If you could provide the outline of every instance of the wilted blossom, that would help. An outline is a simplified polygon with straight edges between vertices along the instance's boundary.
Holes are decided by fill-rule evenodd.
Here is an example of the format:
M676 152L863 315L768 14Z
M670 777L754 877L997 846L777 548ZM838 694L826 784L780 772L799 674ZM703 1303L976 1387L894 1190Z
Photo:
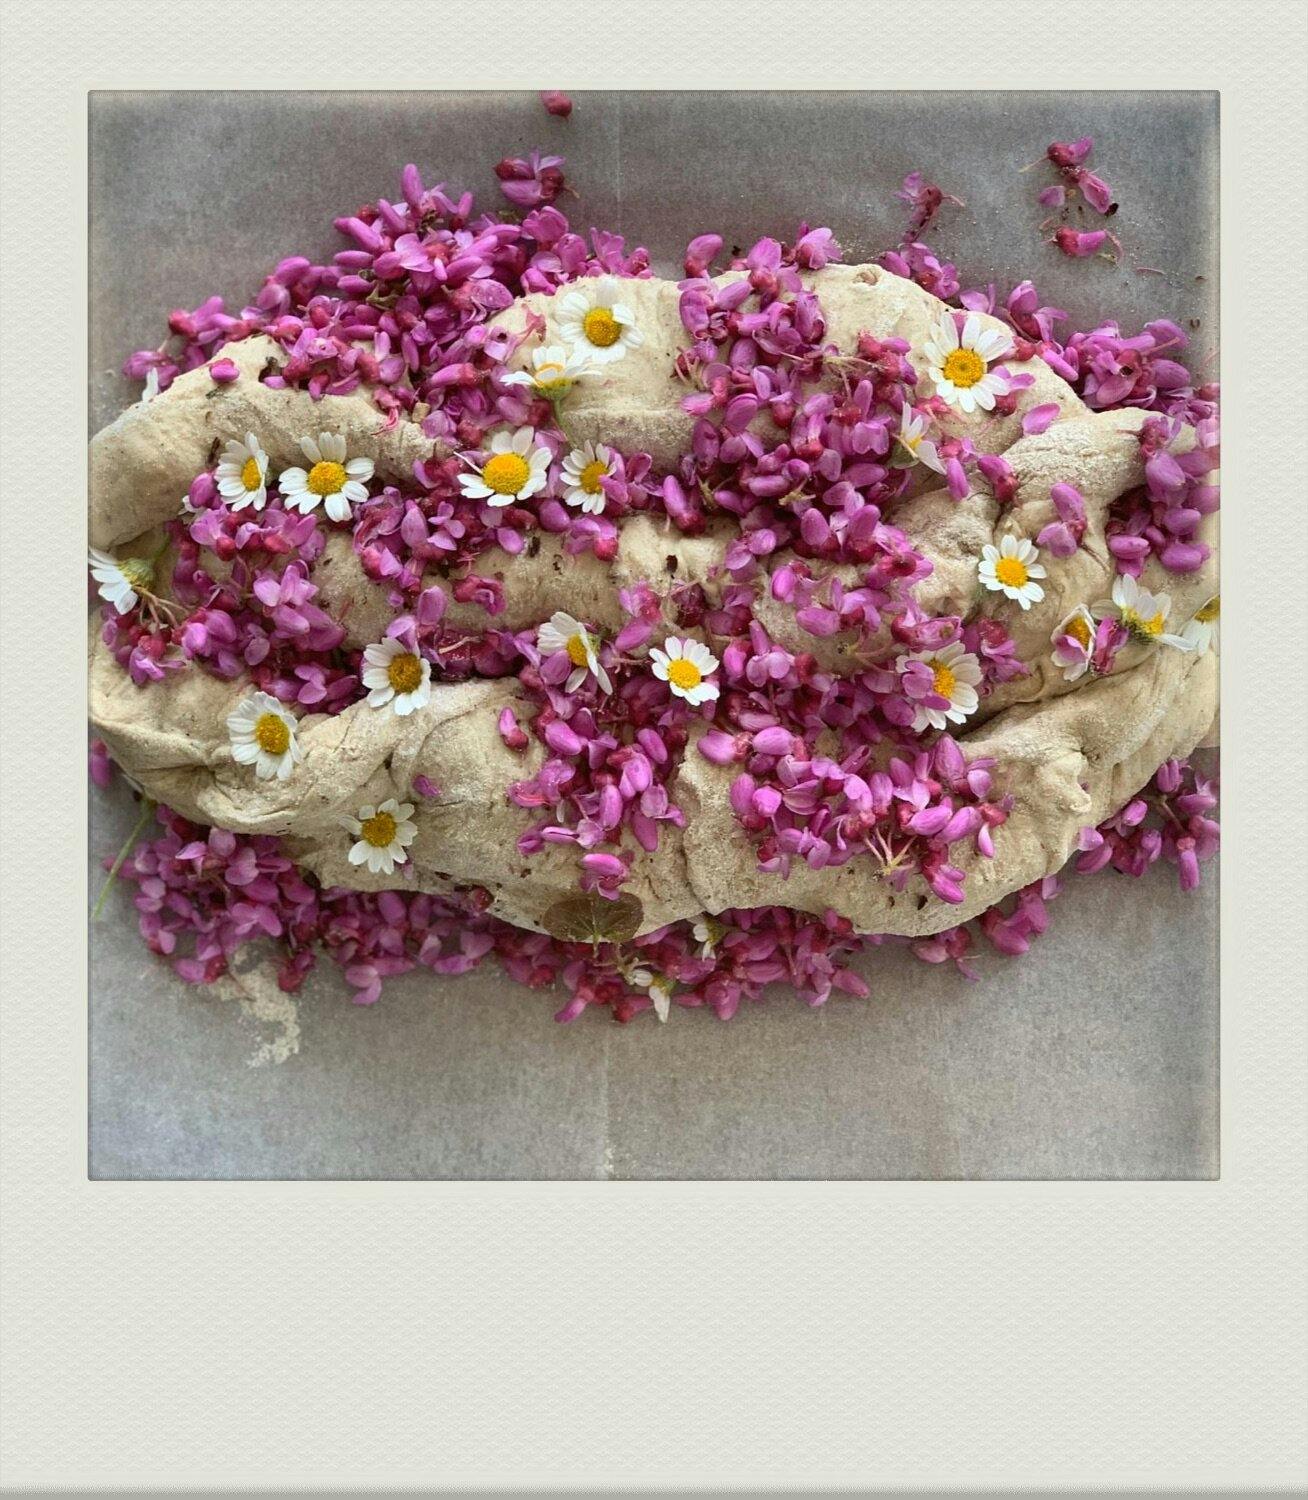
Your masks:
M989 313L1008 322L1018 337L1018 358L1027 357L1022 347L1024 341L1036 347L1034 353L1042 346L1055 343L1054 324L1068 319L1066 310L1041 305L1039 294L1031 281L1025 280L1016 285L1001 304L997 299L995 287L991 285L987 290L964 290L958 300L968 310Z
M518 208L533 208L554 202L564 187L563 158L533 151L528 159L515 158L503 160L494 167L504 196Z
M1112 672L1118 654L1130 641L1130 632L1118 618L1106 617L1098 622L1091 650L1090 663L1091 669L1096 675L1105 676Z
M1079 231L1069 226L1061 226L1054 233L1051 240L1063 254L1071 258L1086 258L1100 252L1105 243L1113 238L1106 230Z
M1116 212L1117 206L1106 183L1088 169L1086 165L1094 145L1093 138L1088 136L1072 142L1054 142L1047 148L1046 157L1058 172L1061 180L1062 194L1059 198L1045 197L1048 190L1040 195L1042 203L1056 203L1060 206L1067 201L1069 195L1079 192L1093 209L1102 215L1110 215Z
M94 737L89 743L89 775L93 784L102 789L106 788L111 782L115 768L104 741Z
M905 242L915 242L931 226L941 206L947 204L963 207L963 200L945 192L936 184L925 179L920 171L914 171L906 176L900 189L895 196L910 206L912 213L907 226L901 238Z
M1050 487L1050 499L1058 516L1057 520L1046 525L1037 535L1036 544L1039 549L1046 550L1056 557L1064 559L1075 554L1081 544L1087 524L1084 501L1078 490L1070 484L1059 482Z
M569 118L573 109L573 101L566 93L556 90L545 90L540 92L541 103L549 114L565 119Z
M1057 876L1049 876L1023 888L1011 899L990 908L978 919L981 930L999 952L1012 956L1020 956L1028 951L1033 938L1044 932L1048 925L1047 902L1059 894L1061 886Z
M960 288L956 268L952 263L940 261L927 245L919 242L910 242L902 245L896 250L884 252L877 262L884 268L913 281L943 300L950 301L958 295Z

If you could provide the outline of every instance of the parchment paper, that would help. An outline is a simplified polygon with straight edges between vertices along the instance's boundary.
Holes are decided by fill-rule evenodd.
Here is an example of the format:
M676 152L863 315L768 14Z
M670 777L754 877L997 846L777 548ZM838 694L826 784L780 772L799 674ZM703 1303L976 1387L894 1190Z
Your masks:
M492 966L456 981L419 973L390 982L378 1007L356 1008L327 966L280 1017L183 984L138 941L128 890L113 891L91 937L90 1173L103 1178L1207 1178L1217 1175L1217 899L1215 867L1198 894L1183 896L1168 866L1137 882L1109 873L1070 880L1045 938L1021 961L985 956L979 985L888 948L865 961L872 1001L834 1000L817 1012L781 995L724 1025L703 1011L621 1027L596 1014L562 1028L550 1019L561 997L521 990ZM495 205L493 161L537 146L566 155L578 197L561 202L576 228L621 228L673 275L686 240L711 228L746 246L763 233L789 238L800 219L831 225L851 260L867 259L899 235L907 210L892 197L906 171L921 167L968 206L945 211L931 242L957 262L965 286L1030 278L1081 325L1113 316L1129 329L1160 315L1192 327L1191 368L1215 375L1216 96L1207 94L578 94L571 122L549 118L533 94L96 94L91 97L91 431L138 394L116 371L127 351L159 340L167 311L221 290L238 309L282 254L325 256L340 245L330 219L397 189L404 162ZM1123 205L1113 224L1127 251L1121 266L1066 260L1039 239L1041 170L1017 174L1050 140L1095 135L1095 163ZM135 816L122 786L90 802L92 855L115 851Z

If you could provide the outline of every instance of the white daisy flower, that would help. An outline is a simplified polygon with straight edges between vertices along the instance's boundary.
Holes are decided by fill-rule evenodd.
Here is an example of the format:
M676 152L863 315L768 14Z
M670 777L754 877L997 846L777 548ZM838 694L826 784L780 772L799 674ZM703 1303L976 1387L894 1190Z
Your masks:
M238 511L252 505L257 510L263 510L267 500L267 473L269 460L256 435L249 431L244 443L235 439L229 440L224 449L222 458L215 471L215 478L219 494L232 510Z
M400 640L388 638L381 642L366 646L363 655L362 683L369 691L367 702L375 709L391 705L398 716L405 716L428 705L431 695L431 664L429 660L411 651Z
M148 592L153 582L154 570L150 560L135 557L119 560L107 553L96 549L89 549L88 564L92 576L99 585L99 596L113 605L119 615L126 614L137 605L140 594Z
M693 924L692 936L699 945L699 957L706 960L713 956L716 950L716 946L726 931L725 927L706 915Z
M541 651L547 653L566 651L574 669L567 679L565 686L567 692L574 692L589 674L594 676L605 693L612 693L612 682L598 659L595 640L583 625L567 613L559 611L539 627L536 641Z
M1219 639L1220 595L1215 595L1201 607L1184 627L1181 633L1182 638L1189 643L1191 649L1201 654L1207 652L1210 647L1218 645Z
M705 645L691 638L667 637L662 648L653 648L650 653L655 677L668 683L673 694L685 699L692 707L719 697L718 684L706 680L718 667L718 660Z
M473 465L474 472L457 476L465 497L485 501L493 507L504 507L528 498L545 487L551 459L549 449L535 443L535 430L524 425L511 433L504 429L494 435L487 450L488 457L480 469Z
M620 288L614 278L605 276L575 284L568 292L559 295L559 333L568 345L595 364L604 364L624 357L628 350L642 346L644 340L629 306L620 300Z
M675 980L667 976L644 967L636 967L626 971L625 976L630 984L647 992L652 1000L655 1012L660 1022L665 1022L669 1019L671 999L675 986Z
M984 330L976 314L968 314L961 335L951 313L941 317L924 347L930 378L934 381L939 397L968 414L979 408L989 410L994 407L996 397L1007 392L1008 385L1003 376L990 372L989 365L1013 352L1011 336L1001 330Z
M589 514L600 514L605 510L606 498L600 482L613 472L615 455L607 445L587 442L579 448L573 449L564 460L562 470L565 502Z
M1142 588L1132 575L1122 574L1115 578L1111 600L1097 603L1093 612L1100 617L1117 617L1127 629L1133 641L1145 644L1164 643L1185 651L1195 650L1192 640L1167 631L1171 603L1169 594L1153 594Z
M376 806L361 806L356 817L344 817L339 820L342 826L356 838L347 855L352 866L366 864L370 872L391 875L396 865L408 861L407 848L417 836L417 828L412 819L414 804L399 803L393 797Z
M1086 605L1079 605L1051 632L1052 658L1063 670L1064 680L1070 682L1078 680L1090 667L1096 630L1096 621Z
M917 734L928 728L944 730L947 723L959 724L976 711L979 701L977 689L982 680L982 672L977 656L966 651L960 640L935 652L913 652L897 657L897 669L902 673L910 662L923 662L933 673L933 693L948 700L949 708L939 709L918 704L911 728Z
M307 514L324 501L327 515L334 521L347 521L351 515L351 504L365 501L368 497L366 482L375 474L373 461L366 458L348 459L345 440L339 434L327 432L315 439L306 437L300 440L300 447L312 466L308 471L297 466L281 471L277 483L288 507Z
M530 387L535 393L556 402L567 394L578 379L592 371L591 360L584 351L567 349L559 344L533 350L531 357L531 370L518 370L504 375L504 384Z
M1034 580L1046 577L1046 570L1037 561L1039 554L1035 546L1027 539L1019 539L1010 534L1003 538L998 549L989 543L984 546L978 568L980 580L987 589L1001 592L1008 598L1017 602L1024 611L1044 598L1043 588Z
M906 450L912 460L923 464L937 473L945 474L945 466L935 442L924 437L929 425L928 420L906 405L901 412L901 422L896 441Z
M260 690L248 695L226 720L234 760L242 764L253 764L259 780L288 780L296 764L303 759L303 751L297 742L297 721L277 699Z

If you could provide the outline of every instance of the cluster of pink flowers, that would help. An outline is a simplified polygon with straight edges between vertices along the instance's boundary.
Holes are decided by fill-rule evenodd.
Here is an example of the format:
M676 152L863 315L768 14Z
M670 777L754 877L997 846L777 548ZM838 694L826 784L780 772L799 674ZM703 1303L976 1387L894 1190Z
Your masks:
M1118 210L1108 185L1086 166L1094 146L1093 137L1086 136L1075 141L1050 143L1044 157L1054 167L1059 179L1058 183L1043 190L1039 196L1040 204L1047 207L1062 207L1078 195L1097 213L1104 216L1111 216Z
M155 681L193 661L225 680L247 674L260 689L319 712L337 712L359 696L358 655L341 649L346 631L316 601L317 587L309 578L309 567L322 550L324 536L314 515L300 516L275 503L258 512L232 510L222 503L208 471L194 481L188 498L195 515L169 524L175 550L169 613L149 615L139 609L120 616L110 605L103 609L102 638L138 684Z
M296 991L323 952L342 970L360 1005L378 1001L385 978L422 966L444 976L468 973L493 954L512 978L535 989L561 984L569 995L555 1018L572 1021L590 1006L605 1008L619 1021L629 1021L654 1004L646 990L633 983L623 949L567 942L514 927L488 914L489 896L473 888L454 898L396 891L373 893L321 887L281 851L279 839L203 828L164 808L157 809L158 835L138 846L119 871L133 886L142 938L189 983L210 983L227 973L243 945L257 941L274 953L279 983L286 991ZM830 911L818 917L775 906L725 911L714 918L708 938L690 923L675 923L623 945L627 958L674 983L673 1004L708 1008L728 1020L744 1000L759 1001L770 983L789 986L813 1006L837 993L864 998L870 992L850 962L888 941L907 942L917 957L932 964L950 961L974 980L980 938L1001 955L1021 955L1048 925L1047 903L1061 890L1057 876L1032 884L972 922L914 941L855 934L849 922ZM1185 762L1168 761L1141 795L1117 816L1083 834L1078 869L1114 868L1138 877L1161 856L1177 864L1183 889L1192 890L1218 842L1215 787ZM108 781L109 763L99 743L92 750L93 775L100 786Z
M1118 208L1106 183L1085 165L1093 149L1093 138L1084 137L1076 141L1051 143L1043 159L1053 165L1059 181L1043 189L1038 196L1039 204L1057 210L1041 228L1054 226L1050 241L1067 257L1082 258L1097 255L1114 258L1104 247L1108 243L1119 256L1121 252L1120 241L1105 228L1082 229L1068 220L1070 211L1082 212L1082 204L1105 218L1114 215Z
M564 681L573 668L566 650L543 655L530 632L517 638L525 664L519 673L519 684L541 705L525 729L507 709L501 719L500 732L511 749L525 750L530 733L549 753L536 775L511 784L506 791L513 804L542 814L518 839L518 851L529 857L550 844L572 844L580 850L580 889L613 898L628 877L633 854L621 848L624 830L648 853L658 849L661 824L684 827L684 814L672 801L667 787L687 740L690 722L703 710L692 710L644 667L623 655L651 636L653 626L633 597L633 615L627 627L598 655L610 677L612 692L601 691L592 675L569 692ZM657 612L658 600L645 589L645 609Z
M912 211L911 216L902 237L902 242L906 244L916 242L932 225L941 207L947 204L958 207L965 207L963 200L945 192L936 184L926 179L921 171L913 171L906 176L896 197L908 205Z
M600 274L647 276L649 256L603 230L579 236L555 203L565 187L562 158L534 152L495 167L503 193L522 221L500 220L405 168L400 193L335 221L350 245L324 266L293 256L275 266L253 303L232 316L218 297L169 316L169 338L127 360L127 374L156 372L159 387L204 364L218 385L240 377L223 346L262 333L286 350L286 364L263 380L323 396L365 389L390 422L407 413L439 447L403 484L376 483L342 520L288 508L270 475L267 505L235 512L222 500L212 469L195 477L184 514L167 527L174 554L169 593L122 615L105 605L103 636L138 685L193 664L314 712L337 713L363 696L361 654L321 601L310 571L333 528L348 537L366 576L386 590L393 636L431 662L435 680L514 675L531 717L505 710L498 728L512 751L544 746L540 769L505 788L511 802L537 814L517 845L526 858L560 843L575 847L580 890L616 900L640 850L656 851L664 825L684 826L670 789L684 753L738 767L729 800L764 869L785 878L797 858L816 870L864 857L899 891L916 875L943 901L964 901L963 850L989 858L1013 800L992 793L992 764L921 728L923 712L950 709L921 654L961 649L977 661L979 695L1028 672L999 620L928 615L913 596L931 566L892 520L913 470L899 437L906 418L941 415L939 397L919 401L910 345L864 335L848 355L830 349L820 301L800 276L841 258L831 230L801 225L791 244L768 238L724 261L721 236L701 234L687 247L679 313L688 338L677 364L694 424L690 447L670 473L655 473L648 453L612 453L598 515L567 506L558 491L557 468L571 446L552 401L505 377L524 338L489 325L515 298ZM460 973L494 952L523 983L567 985L566 1019L594 1003L627 1020L653 1002L614 953L522 932L487 915L484 891L448 898L322 890L283 855L277 842L199 829L161 808L162 833L129 861L144 937L190 981L216 978L240 945L256 936L281 945L283 985L294 989L321 948L340 962L362 1002L376 1000L384 977L420 965ZM1124 337L1113 323L1058 339L1066 312L1043 305L1033 284L970 291L921 239L950 195L914 172L899 193L913 213L901 243L880 264L971 310L995 313L1013 328L1016 361L1041 356L1095 409L1144 408L1145 484L1115 506L1108 542L1121 571L1137 574L1150 554L1178 573L1195 570L1208 556L1196 530L1217 504L1216 386L1198 387L1173 357L1187 337L1168 321ZM611 641L594 640L603 685L562 650L543 651L534 630L502 630L503 583L476 570L491 547L517 557L549 532L571 553L614 559L622 517L652 511L689 536L723 513L736 522L716 597L678 580L639 583L620 594L627 621ZM818 1004L832 992L866 993L846 960L882 938L854 935L843 919L768 907L722 914L707 945L683 923L626 944L638 963L677 985L676 1001L729 1014L778 979ZM1150 790L1084 840L1080 866L1142 870L1161 854L1177 862L1187 887L1217 843L1210 789L1170 762ZM913 945L919 957L970 972L976 938L1014 955L1044 928L1052 878L969 923ZM468 497L459 481L502 427L530 427L554 477L529 500L496 505ZM711 632L720 653L720 697L693 708L650 672L642 650L667 627ZM959 501L981 482L1005 505L1017 491L1010 464L945 435L934 445L946 488ZM1110 214L1107 188L1086 168L1090 140L1050 147L1061 191ZM1086 531L1085 501L1071 485L1054 486L1056 517L1036 541L1055 558L1072 556ZM755 616L761 599L783 605L811 649L788 649ZM445 619L450 601L482 607L486 628L457 631ZM1095 669L1110 666L1122 627L1102 622ZM1023 431L1041 433L1059 414L1049 403L1024 413ZM1014 375L994 410L1011 414L1030 375ZM1193 451L1172 452L1181 421L1197 424ZM826 669L822 643L840 635L842 670ZM572 103L554 92L542 103L565 120ZM97 785L109 775L103 753L92 760ZM740 274L719 285L714 265Z
M416 166L404 168L399 202L382 199L334 222L354 244L320 266L299 255L284 259L271 272L253 303L230 315L220 297L211 297L194 310L176 310L168 319L170 336L161 346L132 354L123 370L136 379L155 369L161 391L180 373L205 365L229 342L263 333L287 350L288 363L266 383L302 386L316 396L348 393L364 385L383 412L429 408L430 436L454 436L465 413L484 428L488 412L480 375L496 345L484 326L488 317L528 291L552 291L569 280L603 271L625 276L648 274L649 255L642 248L627 252L622 237L595 229L588 240L574 232L553 202L564 185L562 159L534 153L526 160L505 160L496 169L506 196L516 207L530 209L519 224L475 214L472 194L451 197L441 185L425 187Z
M946 734L912 756L891 756L884 770L869 769L870 746L864 745L841 761L815 754L779 726L754 735L744 771L731 783L730 801L737 818L759 841L759 869L785 876L796 858L814 869L841 866L858 854L870 855L893 890L903 891L911 875L920 875L940 899L955 904L963 902L964 872L949 862L952 845L971 843L986 858L994 854L992 830L1006 821L1013 800L1008 796L990 800L992 760L966 760L956 742Z
M1077 871L1090 872L1110 865L1122 873L1139 876L1160 857L1177 866L1182 890L1193 890L1200 883L1200 864L1213 856L1219 845L1219 825L1210 815L1218 805L1216 781L1200 775L1188 762L1170 759L1160 767L1147 787L1119 812L1098 827L1082 830Z
M1145 562L1151 554L1168 570L1182 574L1198 571L1208 559L1212 549L1197 536L1204 518L1217 510L1221 493L1212 478L1220 462L1220 439L1216 416L1206 416L1195 422L1195 445L1187 452L1172 451L1182 423L1176 417L1157 417L1145 421L1140 432L1140 445L1144 457L1145 485L1124 494L1114 505L1106 530L1109 550L1115 558L1119 572L1139 576Z

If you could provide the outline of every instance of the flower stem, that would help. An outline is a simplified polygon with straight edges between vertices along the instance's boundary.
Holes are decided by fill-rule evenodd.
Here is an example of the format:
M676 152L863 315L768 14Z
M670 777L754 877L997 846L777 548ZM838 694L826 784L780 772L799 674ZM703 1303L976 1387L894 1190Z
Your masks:
M141 812L110 868L107 878L90 916L92 921L99 918L109 891L133 847L155 809L155 803L148 798L143 798Z

